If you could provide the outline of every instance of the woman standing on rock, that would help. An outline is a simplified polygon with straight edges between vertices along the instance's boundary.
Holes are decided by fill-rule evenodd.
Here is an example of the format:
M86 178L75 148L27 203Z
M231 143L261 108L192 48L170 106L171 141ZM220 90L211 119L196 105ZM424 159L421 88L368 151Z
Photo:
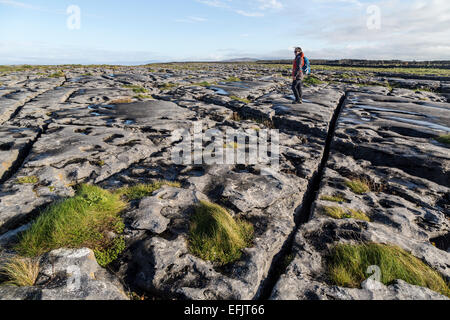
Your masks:
M293 79L292 89L295 97L295 101L292 103L294 104L302 104L302 81L304 77L303 70L303 69L305 62L304 58L304 54L301 48L297 47L296 49L295 47L295 58L293 66L293 75L292 73Z

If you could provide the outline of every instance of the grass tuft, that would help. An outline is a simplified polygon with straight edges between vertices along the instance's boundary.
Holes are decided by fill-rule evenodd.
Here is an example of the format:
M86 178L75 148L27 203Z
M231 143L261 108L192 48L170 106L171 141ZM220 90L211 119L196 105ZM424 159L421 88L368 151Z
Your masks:
M246 104L249 104L251 101L247 99L238 97L236 96L230 96L231 99L237 101L242 102Z
M193 86L197 86L208 87L212 86L214 84L212 84L207 81L203 81L203 82L192 83L191 85Z
M355 245L345 244L341 244L333 248L327 262L329 275L332 281L338 286L354 288L359 288L362 282L368 278L366 271L369 266L378 266L381 270L381 282L386 285L392 284L395 280L400 279L411 284L428 288L447 296L450 296L450 291L449 286L439 273L434 270L422 261L402 249L398 247L372 243Z
M353 193L361 195L364 194L368 193L371 190L369 186L366 182L359 179L354 179L349 181L348 181L345 183L348 188L350 188Z
M2 268L0 271L0 274L6 277L7 281L3 284L14 286L25 287L29 287L34 285L39 274L39 260L35 259L19 257L14 257L9 260Z
M140 94L133 97L136 99L142 100L149 99L154 99L152 95L146 95Z
M122 86L123 88L132 89L134 93L144 93L148 92L148 90L139 86L135 85L124 85Z
M205 260L216 262L221 265L224 265L240 259L242 253L242 249L251 245L254 231L253 226L249 223L239 219L235 220L225 209L217 205L203 201L195 208L195 212L191 219L189 239L189 249L195 255Z
M310 76L305 77L303 81L303 82L306 86L310 86L319 85L323 83L320 79L312 75L308 75Z
M450 134L446 134L448 135L443 135L435 139L437 140L437 141L441 143L450 145Z
M228 78L224 81L227 82L240 82L241 80L240 78L233 76Z
M340 196L333 196L325 195L320 198L320 200L332 202L343 203L348 201L344 198Z
M118 104L125 104L132 103L133 101L132 99L128 97L129 98L124 98L113 100L109 103L113 105Z
M165 83L161 85L160 84L159 89L164 91L166 90L170 90L178 86L177 84L173 83Z
M17 179L17 183L20 184L35 184L39 183L39 181L38 177L34 176L28 176L24 177L21 177Z
M327 215L335 219L353 219L370 222L369 218L363 211L359 210L350 209L346 210L345 209L341 207L329 206L324 206L323 208L323 212Z
M63 71L58 71L54 73L49 76L49 78L58 78L65 77L65 75Z
M125 187L115 190L117 191L113 192L121 197L125 197L129 201L137 200L152 195L153 192L161 188L162 186L167 185L173 187L180 188L181 186L179 182L158 181L151 184L139 184L129 187Z
M95 186L87 185L81 185L75 196L55 203L50 206L42 213L31 227L22 236L16 249L21 255L29 257L36 257L55 249L62 248L80 248L87 247L93 250L100 265L105 266L117 258L118 254L124 249L124 238L118 237L112 239L110 235L112 233L119 235L123 233L124 225L119 214L126 206L125 202L120 199L121 196Z

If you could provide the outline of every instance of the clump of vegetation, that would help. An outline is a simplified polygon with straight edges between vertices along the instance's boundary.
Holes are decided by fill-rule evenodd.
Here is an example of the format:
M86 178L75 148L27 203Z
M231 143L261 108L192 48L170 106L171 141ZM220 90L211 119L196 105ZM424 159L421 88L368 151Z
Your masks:
M192 86L197 86L208 87L212 85L213 84L211 84L207 81L202 81L204 82L193 83Z
M446 134L448 135L443 135L435 139L437 140L437 141L441 143L450 145L450 134Z
M39 260L35 259L19 257L13 257L4 265L0 271L0 274L6 277L7 281L3 284L14 286L25 287L34 285L39 274Z
M359 210L349 209L345 210L345 209L341 207L331 206L324 206L323 209L324 213L329 216L335 219L353 219L370 222L369 218L363 211Z
M323 83L320 79L312 75L310 75L304 78L303 82L306 86L310 86L319 85Z
M49 78L58 78L65 77L65 76L64 72L60 70L61 71L58 71L50 75Z
M173 187L181 188L180 182L157 181L157 182L150 184L139 184L132 186L128 187L124 187L116 190L117 191L113 192L121 197L125 197L129 201L137 200L152 195L153 192L159 189L163 186L166 185Z
M35 184L39 183L39 181L38 177L34 176L28 176L24 177L21 177L17 179L17 183L20 184Z
M159 86L160 91L161 90L168 90L173 89L173 88L178 86L177 84L173 83L165 83Z
M240 82L241 80L240 78L233 76L228 78L224 81L227 82Z
M129 98L123 98L114 100L110 102L110 103L114 105L115 104L123 104L132 103L133 101L132 99L128 97Z
M236 96L230 96L231 99L237 101L242 102L248 104L251 102L251 101L245 98L241 98Z
M400 279L411 284L428 288L447 296L450 296L450 291L449 286L439 273L434 270L425 263L399 247L371 243L354 245L348 244L341 244L333 248L327 262L329 276L334 283L339 286L354 288L359 288L362 282L367 279L366 271L369 266L377 265L381 270L381 282L386 285L392 284L395 280Z
M337 195L333 196L325 195L326 196L322 196L320 199L324 201L334 202L341 203L347 202L347 200L346 199L342 197Z
M215 204L203 201L195 208L195 212L191 218L189 238L189 249L195 255L205 260L216 262L221 265L224 265L240 259L242 253L242 249L251 245L254 231L253 226L249 223L239 219L235 220L225 209Z
M99 160L94 163L98 166L102 167L106 164L104 160Z
M371 190L367 182L364 181L360 179L354 179L349 181L348 181L345 183L348 188L350 188L353 193L361 195L364 194L368 193Z
M149 99L154 99L152 95L146 95L140 94L133 97L136 99L142 100Z
M87 247L93 250L99 264L105 266L117 258L119 253L123 250L125 243L123 237L110 238L111 232L118 235L123 233L124 225L119 213L126 207L126 203L122 201L119 194L112 193L97 186L81 185L74 197L59 201L48 207L22 236L16 249L22 255L28 257L36 257L55 249L64 247L69 248L78 248Z
M134 93L144 93L148 92L148 90L140 86L134 85L124 85L122 86L123 88L132 89Z

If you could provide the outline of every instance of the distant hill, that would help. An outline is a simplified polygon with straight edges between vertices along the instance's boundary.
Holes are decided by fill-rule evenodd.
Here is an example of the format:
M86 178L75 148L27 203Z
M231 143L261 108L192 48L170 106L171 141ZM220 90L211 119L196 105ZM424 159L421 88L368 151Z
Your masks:
M450 69L450 61L412 61L390 60L371 60L349 59L334 60L318 59L311 59L311 64L316 65L338 66L345 67L365 67L388 68L396 67L407 68L431 68ZM260 60L256 63L265 64L288 64L292 62L292 60L279 59L281 60L273 59L275 60Z
M224 60L220 62L255 62L259 61L259 59L251 58L236 58L234 59Z

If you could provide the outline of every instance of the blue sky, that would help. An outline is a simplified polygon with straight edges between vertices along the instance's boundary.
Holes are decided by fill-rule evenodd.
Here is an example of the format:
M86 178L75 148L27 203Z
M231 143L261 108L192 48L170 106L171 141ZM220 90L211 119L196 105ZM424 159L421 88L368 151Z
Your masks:
M0 64L119 63L137 64L152 61L220 60L244 57L265 58L291 58L293 46L301 46L310 58L413 59L450 59L450 0L384 0L380 1L358 0L197 0L130 0L126 1L46 0L0 0ZM67 25L67 9L71 4L80 7L80 29L70 30ZM373 21L379 21L379 28L374 27Z

